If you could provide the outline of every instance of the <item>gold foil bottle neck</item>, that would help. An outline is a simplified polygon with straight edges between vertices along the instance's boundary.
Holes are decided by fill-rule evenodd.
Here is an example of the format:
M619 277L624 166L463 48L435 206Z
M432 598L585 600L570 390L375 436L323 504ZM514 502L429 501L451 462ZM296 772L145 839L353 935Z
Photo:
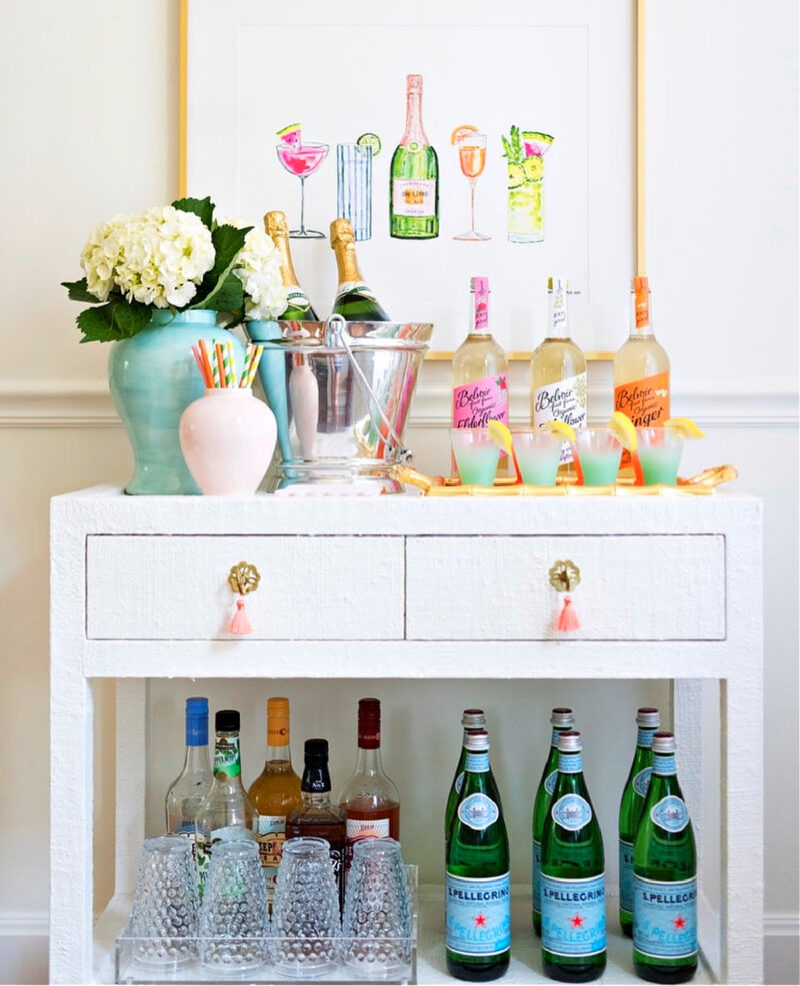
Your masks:
M348 243L355 243L355 238L353 228L351 222L345 218L337 218L331 222L330 229L331 246L335 251L337 242Z
M288 236L288 225L287 218L284 212L277 210L267 212L264 216L264 227L267 234L274 239L277 236Z
M273 241L281 259L281 275L284 288L300 287L293 265L289 244L289 235L287 217L281 210L267 212L264 216L264 229Z
M331 246L335 253L340 285L352 282L361 282L363 279L359 269L356 253L354 232L350 221L344 218L338 218L331 223L330 230Z

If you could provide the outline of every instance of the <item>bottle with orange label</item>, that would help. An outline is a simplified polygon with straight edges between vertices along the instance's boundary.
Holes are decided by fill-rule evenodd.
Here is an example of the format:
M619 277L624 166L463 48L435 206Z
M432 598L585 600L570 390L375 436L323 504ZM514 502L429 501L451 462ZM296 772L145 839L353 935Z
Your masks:
M613 371L614 379L614 409L625 413L636 427L658 427L670 417L670 371L668 355L655 338L652 327L649 283L647 277L635 277L633 281L631 325L629 338L615 354ZM629 464L630 458L628 451L623 451L622 466Z

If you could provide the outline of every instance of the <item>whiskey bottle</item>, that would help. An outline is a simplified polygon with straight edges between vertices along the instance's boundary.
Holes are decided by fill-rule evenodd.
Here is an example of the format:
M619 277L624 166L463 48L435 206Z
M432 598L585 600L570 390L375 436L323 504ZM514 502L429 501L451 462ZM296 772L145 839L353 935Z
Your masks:
M281 316L281 320L298 321L317 321L318 318L306 294L300 286L293 265L289 243L289 232L287 219L284 213L278 210L267 212L264 217L264 229L274 243L281 259L281 274L283 285L288 289L287 307Z
M208 699L204 697L190 697L185 700L185 755L183 769L178 777L169 788L165 801L167 833L185 835L195 844L195 823L196 817L213 783L213 775L210 763L208 741Z
M445 853L449 842L450 831L457 804L463 784L465 766L467 754L464 743L468 735L472 733L485 731L486 719L483 709L467 709L463 712L461 722L464 730L460 755L448 795L445 812L444 832L445 836Z
M352 226L347 218L338 218L331 223L330 230L331 247L334 251L338 270L338 286L332 313L341 315L348 321L387 321L391 320L365 281L360 271L356 253L355 238Z

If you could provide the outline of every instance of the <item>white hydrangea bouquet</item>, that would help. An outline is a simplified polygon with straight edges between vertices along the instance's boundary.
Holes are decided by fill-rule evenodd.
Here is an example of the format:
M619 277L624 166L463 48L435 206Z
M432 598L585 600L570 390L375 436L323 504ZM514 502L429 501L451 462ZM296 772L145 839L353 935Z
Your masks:
M121 215L99 225L92 233L81 254L81 266L86 276L75 282L62 282L72 299L93 305L80 313L76 319L83 336L82 341L112 341L132 337L148 325L154 309L202 309L220 312L220 322L230 326L246 320L278 318L286 308L287 293L282 283L279 256L271 239L264 231L238 222L217 223L214 219L214 205L209 197L201 199L187 198L134 215Z

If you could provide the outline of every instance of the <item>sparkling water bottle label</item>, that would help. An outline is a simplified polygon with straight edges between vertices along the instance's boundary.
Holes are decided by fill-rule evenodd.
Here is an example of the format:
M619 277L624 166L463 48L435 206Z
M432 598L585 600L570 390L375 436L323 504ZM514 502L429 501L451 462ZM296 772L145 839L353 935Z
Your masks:
M633 781L633 787L636 794L643 798L646 797L649 790L652 768L646 767L636 774Z
M447 871L446 878L446 945L449 950L472 956L489 956L499 954L510 948L510 873L490 878L468 878L456 876Z
M399 179L395 178L392 182L392 213L396 216L401 216L427 218L434 218L436 214L436 179ZM409 151L418 149L409 146Z
M576 429L585 427L587 423L587 397L586 372L534 389L533 394L533 408L534 426L538 427L552 420L564 421ZM562 463L572 462L573 456L570 444L566 442L562 445L561 458Z
M259 854L265 879L268 899L272 900L274 896L278 870L281 860L283 845L285 841L285 826L286 816L264 815L259 815L258 824L258 832Z
M481 752L477 753L467 753L465 761L465 770L474 773L479 773L488 772L490 768L489 763L489 757L488 752Z
M634 874L634 917L633 934L634 948L645 955L656 958L674 959L689 958L697 953L697 892L696 877L685 881L673 882L652 881Z
M552 797L557 779L558 775L558 770L553 770L547 777L544 784L546 792Z
M676 774L676 763L674 754L654 754L652 768L655 773L661 776L672 776Z
M650 816L655 825L670 833L677 833L685 829L689 822L688 810L683 800L675 795L668 795L660 800L650 811Z
M541 874L542 944L544 949L556 955L567 956L590 956L602 952L606 947L605 891L604 874L584 879L563 879Z
M563 753L559 753L558 767L558 771L562 773L578 773L582 772L582 754L578 752Z
M551 806L551 814L554 821L562 827L570 831L577 831L589 823L593 816L592 808L588 801L579 795L571 793L563 796Z
M619 876L620 908L628 912L633 912L633 844L624 840L619 839Z
M486 377L481 380L453 388L453 428L486 427L490 418L508 425L508 397L507 374L502 373L496 376Z
M485 794L479 793L473 793L466 798L458 805L458 816L461 822L473 829L479 831L486 829L497 821L499 817L499 809L495 802Z
M656 730L652 728L646 728L638 727L637 736L637 745L641 747L650 748L652 747L653 740L653 736Z
M533 907L537 912L541 912L541 843L534 838L533 843L532 866L532 881Z

